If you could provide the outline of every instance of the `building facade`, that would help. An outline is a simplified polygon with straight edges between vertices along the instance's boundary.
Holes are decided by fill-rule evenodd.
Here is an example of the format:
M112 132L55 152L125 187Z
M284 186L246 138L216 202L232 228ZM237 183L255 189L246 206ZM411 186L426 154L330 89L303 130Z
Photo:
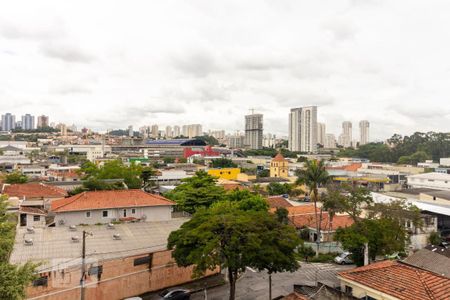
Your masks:
M282 153L279 153L271 160L270 165L270 177L280 177L285 178L289 177L288 172L289 167L288 165L288 161L280 154Z
M5 113L7 114L2 115L1 122L1 127L3 131L10 131L14 129L15 129L16 125L15 116L10 113Z
M309 107L295 108L291 109L289 116L289 131L288 142L289 150L294 151L313 153L317 152L318 133L317 116L317 106L311 106Z
M340 136L340 140L339 142L343 147L347 148L352 146L352 123L349 121L344 121L342 124L342 135Z
M251 149L261 149L263 145L263 114L252 114L245 116L245 146Z
M317 143L323 146L325 146L326 138L326 125L323 123L317 123Z
M360 138L359 145L364 145L368 143L369 143L369 123L367 120L363 120L359 122Z
M35 129L35 117L29 114L25 114L21 119L22 120L22 124L21 128L25 130L31 130Z
M40 115L42 116L38 116L37 121L37 128L40 128L49 127L49 117L44 115Z

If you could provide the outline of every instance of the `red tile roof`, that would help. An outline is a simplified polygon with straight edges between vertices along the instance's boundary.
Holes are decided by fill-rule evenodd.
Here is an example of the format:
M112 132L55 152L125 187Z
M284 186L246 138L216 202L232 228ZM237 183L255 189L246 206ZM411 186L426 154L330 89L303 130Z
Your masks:
M51 205L51 210L55 212L62 212L86 210L112 208L136 207L159 206L163 206L174 205L175 203L161 196L147 193L141 190L109 190L107 191L92 191L84 192L68 198L53 201Z
M358 283L381 292L403 300L439 300L450 299L450 279L425 270L394 261L384 261L346 271L339 273L341 277Z
M280 299L284 300L306 300L310 299L306 296L300 294L296 292L292 292L294 293L288 294L289 295L283 297L283 298Z
M281 153L279 153L271 160L277 162L282 162L286 161L286 160Z
M326 169L331 170L343 170L348 171L355 172L362 167L362 163L353 163L351 164L342 166L330 167L326 167Z
M39 215L46 215L46 212L44 210L37 208L33 207L21 206L19 210L20 213L34 214Z
M280 207L286 208L294 206L288 201L284 198L280 196L271 196L273 197L268 197L267 200L268 203L270 208L282 208Z
M10 197L17 197L21 198L25 197L26 199L35 198L62 198L67 196L67 192L63 189L41 183L26 183L22 184L18 184L4 185L2 193L6 194Z
M312 203L307 205L295 206L286 208L288 211L288 217L291 222L296 228L300 228L305 226L315 228L316 226L316 220L314 206ZM322 212L322 220L321 227L324 232L329 230L333 231L341 227L346 227L352 225L354 222L352 218L348 215L335 215L332 220L332 224L328 212ZM320 219L320 211L318 208L318 215Z

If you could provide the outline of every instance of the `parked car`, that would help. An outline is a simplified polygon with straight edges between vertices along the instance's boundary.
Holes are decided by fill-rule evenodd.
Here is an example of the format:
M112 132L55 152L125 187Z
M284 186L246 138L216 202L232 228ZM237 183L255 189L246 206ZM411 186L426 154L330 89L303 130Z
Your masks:
M185 289L174 289L170 290L165 290L159 294L161 297L161 299L182 300L186 300L190 299L190 291Z
M344 252L338 256L335 257L334 260L337 264L345 265L346 264L352 264L354 263L351 257L352 253L350 252Z

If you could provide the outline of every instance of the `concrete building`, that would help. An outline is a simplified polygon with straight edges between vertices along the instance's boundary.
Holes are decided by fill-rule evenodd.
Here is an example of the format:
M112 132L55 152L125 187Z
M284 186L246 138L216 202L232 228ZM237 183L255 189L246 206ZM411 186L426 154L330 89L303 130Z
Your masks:
M214 137L215 138L219 140L221 140L225 139L225 130L214 130L216 131L211 131L210 130L209 135Z
M165 130L165 134L166 138L171 138L173 137L173 133L172 128L171 126L166 126Z
M25 115L21 117L22 123L22 124L21 128L25 130L30 130L35 129L35 117L29 114L25 114Z
M230 148L240 148L244 147L244 145L245 137L241 135L232 135L227 137L227 146Z
M268 133L270 134L265 134L263 137L263 147L270 148L274 148L275 146L276 140L276 136L272 134Z
M51 204L51 213L55 215L55 226L66 226L84 224L88 224L109 223L115 221L131 219L145 221L167 221L171 219L171 214L173 202L161 196L146 193L141 190L109 190L105 191L92 191L84 192L68 198L53 201Z
M40 128L49 127L49 117L44 115L40 115L42 116L38 116L37 121L37 128Z
M7 114L2 115L1 120L1 127L3 131L10 131L14 129L15 129L16 125L15 116L10 113L5 113Z
M450 158L440 158L440 165L446 167L450 167Z
M67 126L64 124L59 124L58 126L60 130L60 135L63 136L67 136Z
M359 144L360 145L364 145L368 143L369 143L369 123L367 120L363 120L359 122L360 137Z
M263 144L263 114L251 114L245 116L245 146L251 149L261 149Z
M289 131L288 142L289 150L294 151L313 153L317 152L317 106L311 106L309 107L295 108L291 109L289 116Z
M425 188L443 190L450 190L450 174L433 172L429 173L419 174L407 176L407 185L412 188Z
M326 134L325 143L323 148L330 149L336 148L336 139L334 134Z
M128 127L128 136L133 137L134 136L134 132L133 127L134 126L130 125Z
M176 125L173 127L173 137L176 137L180 136L181 132L180 130L180 126Z
M157 124L155 124L151 126L151 137L154 138L158 138L159 136L159 128Z
M352 145L352 123L349 121L344 121L342 124L342 129L343 131L340 137L340 142L339 140L340 145L344 147L345 148L351 147Z
M326 124L322 123L317 123L317 143L323 146L325 146L326 140Z

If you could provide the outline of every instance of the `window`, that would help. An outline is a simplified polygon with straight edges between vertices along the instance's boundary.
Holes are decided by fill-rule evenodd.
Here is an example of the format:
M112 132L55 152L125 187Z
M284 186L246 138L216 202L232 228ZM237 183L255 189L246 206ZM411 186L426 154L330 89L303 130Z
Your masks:
M153 254L148 254L150 255L134 259L134 264L132 265L136 266L146 264L150 265L149 266L149 268L151 268L152 262Z
M136 213L136 209L134 208L131 210L132 214L135 214Z
M125 208L123 211L123 217L127 217L127 211Z
M48 282L48 277L46 276L42 277L41 277L33 281L32 285L36 287L37 286L47 286Z
M38 215L34 215L33 218L34 223L35 222L39 222L40 220L40 216Z
M352 287L348 286L345 286L345 293L351 295L352 295L352 289L353 291Z
M89 211L87 212L86 213L86 218L91 218L91 212Z
M102 212L102 217L104 218L108 218L108 212L109 211L105 210L103 211Z

